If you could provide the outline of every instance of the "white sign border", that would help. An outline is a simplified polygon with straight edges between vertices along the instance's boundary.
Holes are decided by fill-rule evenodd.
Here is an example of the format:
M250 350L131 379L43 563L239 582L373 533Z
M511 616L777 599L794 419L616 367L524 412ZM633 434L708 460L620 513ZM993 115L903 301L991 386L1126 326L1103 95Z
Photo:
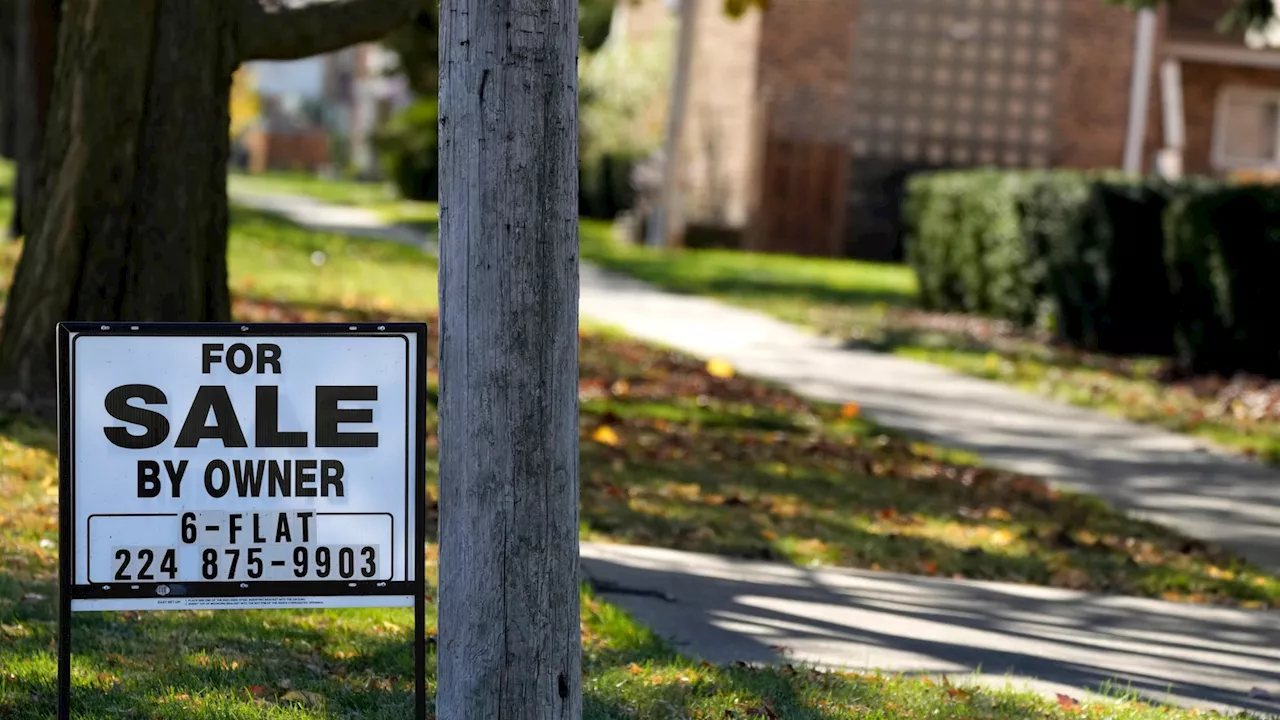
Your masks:
M425 323L291 324L185 323L99 323L69 322L57 325L59 465L59 580L61 625L68 626L71 612L123 610L314 609L421 606L425 596L425 566L426 353L427 327ZM74 409L74 339L91 335L158 337L260 338L309 336L340 337L405 337L407 358L409 418L406 466L406 536L413 549L405 548L406 580L390 583L386 581L283 581L247 583L230 582L177 584L156 582L107 585L75 584ZM185 592L191 585L204 592Z

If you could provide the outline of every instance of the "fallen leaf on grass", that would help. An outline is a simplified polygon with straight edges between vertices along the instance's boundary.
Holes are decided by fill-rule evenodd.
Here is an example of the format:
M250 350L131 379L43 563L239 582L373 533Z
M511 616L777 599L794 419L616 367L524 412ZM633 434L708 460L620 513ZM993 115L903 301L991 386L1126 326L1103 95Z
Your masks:
M612 447L616 447L622 442L617 432L607 425L602 425L592 433L591 438L595 442Z
M1080 703L1075 699L1067 695L1061 694L1057 694L1056 696L1059 706L1064 710L1072 710L1080 707Z
M776 720L780 717L766 699L759 705L747 710L747 715L751 717L764 717L772 720Z
M293 689L287 692L280 698L282 702L291 703L298 703L310 707L315 707L323 704L324 699L322 695L312 692Z
M855 402L849 402L844 405L841 412L842 418L851 420L857 418L860 414L860 405Z
M714 358L706 363L706 370L708 374L721 379L728 379L734 377L735 373L734 367L724 359Z
M268 693L267 689L261 685L252 685L247 688L247 692L254 698L264 698Z

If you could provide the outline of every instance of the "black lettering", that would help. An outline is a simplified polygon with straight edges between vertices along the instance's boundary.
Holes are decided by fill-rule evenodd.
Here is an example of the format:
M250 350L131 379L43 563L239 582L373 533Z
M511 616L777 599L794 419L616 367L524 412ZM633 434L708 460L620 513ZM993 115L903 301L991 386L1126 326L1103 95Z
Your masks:
M225 447L247 447L243 433L226 389L222 386L201 386L198 390L175 446L182 448L194 448L202 439L220 439ZM210 426L206 424L210 410L214 411L214 424Z
M310 522L314 514L313 512L300 512L296 513L302 522L302 543L310 542Z
M160 468L159 463L153 460L143 460L138 462L137 471L137 490L139 498L150 498L157 497L161 490L161 484L159 480Z
M228 368L234 373L238 375L245 374L252 368L254 355L251 349L245 343L235 343L229 349L226 356L226 363ZM237 361L237 355L241 356L241 360Z
M292 535L287 516L284 512L278 515L275 543L287 542L292 542Z
M294 431L280 432L279 427L279 388L275 386L258 386L256 390L255 413L255 446L260 447L307 447L307 433L303 431Z
M344 466L342 462L337 460L322 460L320 464L321 470L320 493L321 497L330 497L330 487L334 490L333 497L344 497L344 486L342 480L344 473Z
M167 404L167 398L163 392L154 386L138 384L116 387L106 394L104 402L105 408L112 417L123 422L141 426L144 430L142 435L131 434L127 428L118 426L104 428L104 432L108 440L117 446L126 449L148 449L156 447L167 438L170 427L166 417L158 412L129 404L130 400L140 400L146 404Z
M373 419L373 408L339 408L339 403L346 401L377 401L377 386L317 386L316 391L316 447L340 447L349 448L378 446L378 434L370 432L339 432L338 427L340 423L371 423Z
M278 344L270 343L262 343L257 346L258 355L257 358L257 374L264 374L267 366L271 367L273 374L281 374L280 358L281 354L281 349Z
M292 460L272 461L269 467L269 496L274 497L279 496L290 497L292 493L292 484L291 472Z
M230 544L234 545L236 541L236 536L241 529L240 521L243 516L239 513L231 513L229 516L229 540Z
M296 486L295 495L299 497L317 497L317 491L315 487L317 460L298 460L295 462L296 478Z
M224 347L222 343L206 343L202 345L202 374L209 374L213 364L222 362L220 354Z
M180 497L180 486L189 462L188 460L182 460L175 466L173 462L165 459L164 463L172 488L172 497L176 498Z
M243 460L233 463L237 491L240 497L260 497L264 476L266 472L265 468L266 462L262 460L256 461L256 470L253 460Z
M204 477L204 482L207 492L211 497L220 498L224 496L228 491L231 485L231 474L226 463L221 460L213 460L207 465ZM220 485L215 485L213 477L215 470L221 473L221 481Z
M253 535L253 542L256 544L265 544L267 539L261 535L261 514L254 512L253 517L252 529Z

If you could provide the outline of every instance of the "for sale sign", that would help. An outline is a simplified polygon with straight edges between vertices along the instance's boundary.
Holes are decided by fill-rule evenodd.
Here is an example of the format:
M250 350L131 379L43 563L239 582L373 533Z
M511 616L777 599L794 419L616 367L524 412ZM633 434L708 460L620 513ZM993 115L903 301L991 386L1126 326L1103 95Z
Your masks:
M75 611L120 610L412 606L421 576L425 393L425 326L420 324L348 325L97 325L69 323L59 326L64 587Z

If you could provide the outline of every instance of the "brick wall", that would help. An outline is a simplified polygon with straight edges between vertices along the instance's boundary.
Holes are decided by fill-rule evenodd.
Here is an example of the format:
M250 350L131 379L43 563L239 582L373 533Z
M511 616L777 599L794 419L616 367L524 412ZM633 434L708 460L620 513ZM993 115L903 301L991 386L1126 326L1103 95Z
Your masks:
M1131 11L1098 1L1066 0L1063 9L1063 32L1066 39L1062 49L1055 111L1057 119L1055 148L1052 165L1083 168L1121 167L1129 112L1129 101L1136 19ZM1159 131L1158 82L1154 82L1149 127ZM1158 81L1158 65L1152 65Z
M819 142L846 142L851 113L850 96L855 25L859 10L859 0L772 0L765 15L761 37L759 85L771 107L771 133L774 137Z
M1269 89L1280 91L1280 70L1249 68L1215 64L1184 62L1182 68L1184 109L1186 132L1186 145L1184 153L1184 170L1189 174L1215 174L1218 169L1213 167L1211 160L1217 101L1222 90L1230 86L1238 86Z
M749 210L749 195L755 155L755 123L758 104L756 80L761 30L761 13L753 10L739 19L726 17L721 0L703 0L699 3L698 36L694 49L681 154L683 161L680 176L685 188L685 217L687 222L704 225L741 227L745 224Z
M329 162L329 145L327 135L321 130L285 133L254 130L248 136L245 143L249 154L249 171L262 172L267 170L316 171Z
M1216 29L1217 22L1235 5L1235 0L1179 0L1168 9L1168 18L1169 40L1177 42L1188 42L1203 43L1241 47L1244 43L1244 34L1241 30L1223 34Z

